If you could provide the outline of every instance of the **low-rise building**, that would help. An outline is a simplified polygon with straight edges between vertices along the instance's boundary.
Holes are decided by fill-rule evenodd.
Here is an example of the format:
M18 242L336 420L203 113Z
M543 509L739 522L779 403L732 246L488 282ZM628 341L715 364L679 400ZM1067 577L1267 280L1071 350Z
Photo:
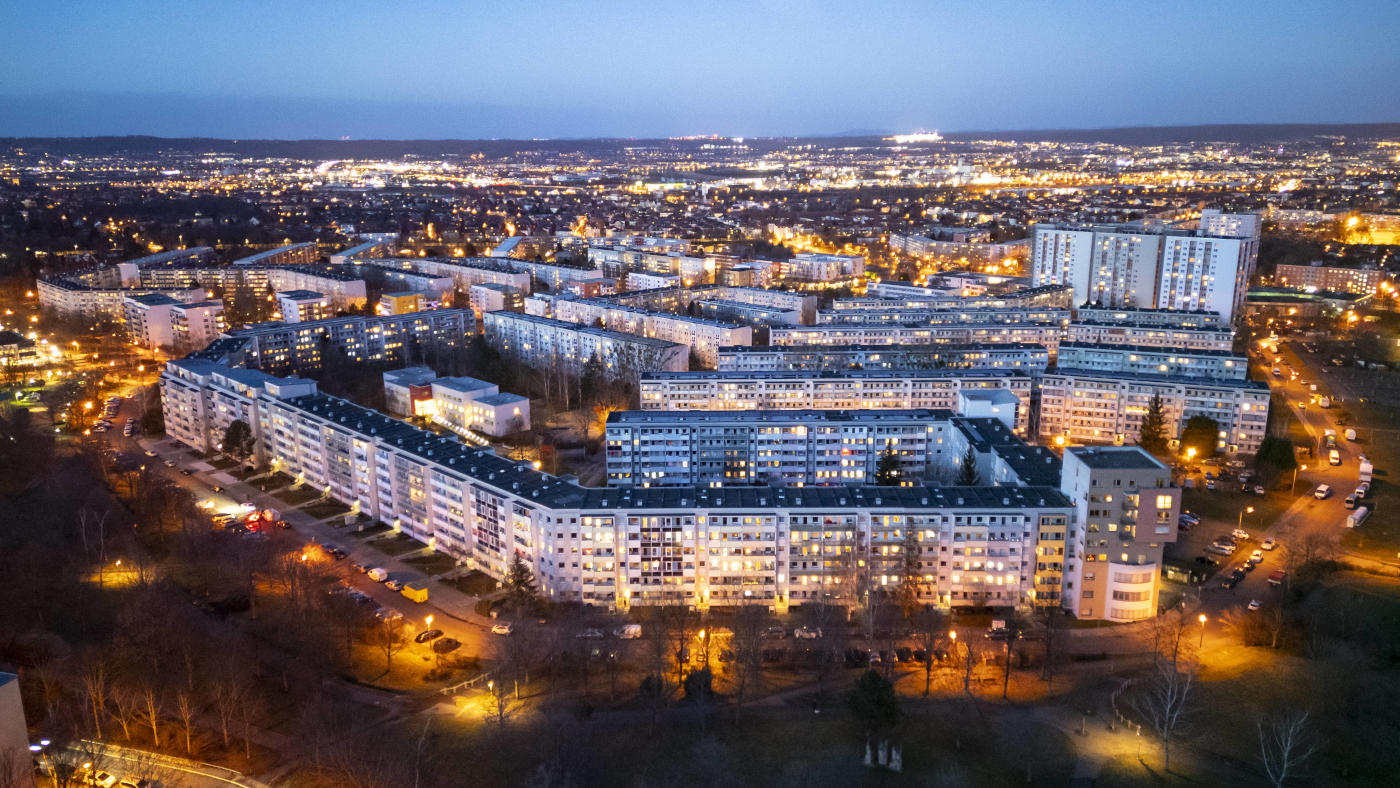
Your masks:
M432 381L433 421L461 434L478 434L496 437L530 429L529 398L509 393L501 393L495 384L468 377L445 377Z
M390 414L401 417L420 418L432 417L434 410L432 383L439 377L431 368L423 366L417 366L385 371L383 375L386 409Z
M429 304L426 294L416 291L402 291L382 294L376 307L376 313L380 315L399 315L425 310Z

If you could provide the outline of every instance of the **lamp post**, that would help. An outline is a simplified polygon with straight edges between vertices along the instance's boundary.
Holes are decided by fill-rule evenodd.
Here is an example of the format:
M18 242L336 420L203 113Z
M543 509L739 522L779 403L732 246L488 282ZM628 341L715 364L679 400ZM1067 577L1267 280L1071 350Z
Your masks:
M1308 465L1302 465L1300 466L1295 464L1292 482L1290 488L1290 495L1296 494L1296 483L1299 470L1307 470Z
M1240 509L1237 525L1237 530L1242 530L1242 519L1245 514L1252 514L1254 511L1254 507L1248 506L1241 510Z
M1197 648L1203 648L1203 643L1205 627L1207 620L1207 615L1203 613L1198 616L1198 620L1201 624L1200 635L1200 641Z

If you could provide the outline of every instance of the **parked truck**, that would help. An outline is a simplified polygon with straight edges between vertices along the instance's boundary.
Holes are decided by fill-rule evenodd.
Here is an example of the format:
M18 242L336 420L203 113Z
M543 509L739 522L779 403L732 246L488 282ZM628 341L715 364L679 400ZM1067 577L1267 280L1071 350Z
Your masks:
M1323 409L1330 409L1331 401L1330 397L1326 396L1321 396L1318 401L1318 406Z
M1347 518L1346 526L1353 529L1360 526L1367 518L1370 512L1368 507L1362 506L1353 511Z
M1357 439L1357 431L1353 428L1347 428L1344 433L1346 440L1355 442Z
M416 603L427 603L429 593L426 585L420 582L406 582L401 592L401 594Z
M1330 428L1324 429L1324 446L1328 449L1334 449L1337 445L1337 434L1335 430Z
M1359 477L1358 481L1361 483L1371 483L1373 474L1373 466L1370 460L1363 455L1359 461Z

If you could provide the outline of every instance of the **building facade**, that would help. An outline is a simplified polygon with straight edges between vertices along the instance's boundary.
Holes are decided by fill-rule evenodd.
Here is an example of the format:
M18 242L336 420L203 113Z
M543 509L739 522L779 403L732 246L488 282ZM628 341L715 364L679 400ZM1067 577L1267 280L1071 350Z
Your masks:
M575 375L595 355L609 371L626 370L640 372L663 371L684 371L688 369L689 349L683 344L633 334L581 326L574 323L521 313L498 311L483 315L484 334L488 342L506 357L538 369L559 369Z

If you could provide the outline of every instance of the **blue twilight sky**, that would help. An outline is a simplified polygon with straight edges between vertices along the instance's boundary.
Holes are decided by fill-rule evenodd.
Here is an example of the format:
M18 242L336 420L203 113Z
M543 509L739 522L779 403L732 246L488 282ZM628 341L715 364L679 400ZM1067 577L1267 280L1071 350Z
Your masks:
M416 138L654 136L707 133L750 135L819 134L863 130L1000 130L1246 122L1360 122L1400 120L1400 0L845 0L598 0L568 3L561 0L324 0L0 0L0 135L152 134L161 136Z

